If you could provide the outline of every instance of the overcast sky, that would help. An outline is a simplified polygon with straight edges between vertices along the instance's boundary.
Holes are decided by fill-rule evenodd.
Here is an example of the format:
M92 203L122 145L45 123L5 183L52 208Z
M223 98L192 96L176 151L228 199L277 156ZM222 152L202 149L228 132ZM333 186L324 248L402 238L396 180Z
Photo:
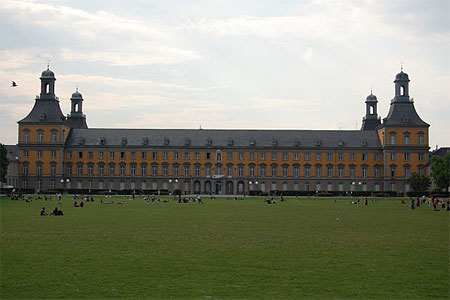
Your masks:
M84 98L83 109L90 127L123 128L238 128L297 129L359 129L365 112L365 99L373 85L373 92L378 98L378 113L385 118L394 94L394 79L402 63L410 78L410 92L420 117L430 124L430 146L450 146L450 88L450 0L428 0L346 1L342 0L276 1L257 0L197 1L178 0L156 1L144 0L130 1L108 0L73 1L22 1L0 0L0 143L17 144L17 121L26 116L33 106L35 97L40 91L40 74L50 59L50 67L56 74L56 91L64 114L70 112L70 97L77 85ZM11 88L12 79L18 83L19 87Z

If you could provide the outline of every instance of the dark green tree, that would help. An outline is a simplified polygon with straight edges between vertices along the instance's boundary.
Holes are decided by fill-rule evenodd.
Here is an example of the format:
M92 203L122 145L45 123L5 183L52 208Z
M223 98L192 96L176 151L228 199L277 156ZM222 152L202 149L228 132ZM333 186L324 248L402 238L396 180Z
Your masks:
M441 192L444 188L447 193L450 183L450 153L448 153L442 157L436 156L431 157L431 176L433 179L434 183Z
M0 182L6 182L7 168L8 170L9 161L7 157L7 151L6 147L2 144L0 142Z
M431 180L428 176L422 175L420 175L414 172L411 176L408 181L410 185L411 189L415 192L420 193L427 192L431 184Z

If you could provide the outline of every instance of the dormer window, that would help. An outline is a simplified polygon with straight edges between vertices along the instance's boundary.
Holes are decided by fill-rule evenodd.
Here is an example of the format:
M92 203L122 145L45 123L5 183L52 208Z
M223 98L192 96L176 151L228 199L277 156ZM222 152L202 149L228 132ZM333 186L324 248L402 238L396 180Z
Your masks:
M368 145L368 142L365 140L362 141L362 146L365 147Z
M46 117L45 113L41 113L43 114L40 114L39 119L42 121L46 119Z
M320 140L316 140L316 146L318 147L322 146L322 141Z
M207 146L211 146L213 143L211 139L209 137L207 140Z
M345 142L341 140L340 140L338 144L338 146L340 146L341 147L345 145Z
M278 145L278 141L274 139L273 141L272 139L272 146L277 146Z
M188 138L184 140L186 141L183 143L187 146L189 146L191 144L191 140Z
M148 145L149 143L149 139L147 138L143 138L142 143L144 145Z
M256 141L253 139L252 138L249 142L250 146L255 146L256 145Z
M294 142L294 146L298 147L299 145L300 147L300 143L301 144L299 140L295 140Z
M127 145L127 138L123 137L121 141L121 145Z
M79 145L84 145L85 143L85 138L80 138L79 141Z
M167 138L165 138L163 142L164 145L167 146L170 144L170 140Z
M231 138L229 138L227 144L228 146L232 146L234 144L234 140Z
M106 139L105 138L101 138L100 141L100 145L106 145Z

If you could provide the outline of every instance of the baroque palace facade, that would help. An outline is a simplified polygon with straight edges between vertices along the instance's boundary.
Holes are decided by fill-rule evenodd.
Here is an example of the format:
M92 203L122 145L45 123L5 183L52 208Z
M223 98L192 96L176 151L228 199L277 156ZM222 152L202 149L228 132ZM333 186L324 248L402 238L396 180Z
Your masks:
M71 113L64 117L55 93L55 74L47 68L41 75L41 94L37 96L32 110L19 124L17 149L19 166L18 182L21 189L38 191L67 190L74 192L131 192L142 193L178 191L182 193L248 194L274 192L289 194L310 194L318 192L343 193L356 192L363 193L393 192L400 194L409 192L408 179L413 172L424 173L428 160L428 125L419 117L409 96L409 77L402 70L395 78L395 97L391 100L389 114L381 121L377 113L377 97L371 93L366 99L366 113L360 130L242 130L168 129L116 129L88 128L82 108L84 97L77 91L71 95Z

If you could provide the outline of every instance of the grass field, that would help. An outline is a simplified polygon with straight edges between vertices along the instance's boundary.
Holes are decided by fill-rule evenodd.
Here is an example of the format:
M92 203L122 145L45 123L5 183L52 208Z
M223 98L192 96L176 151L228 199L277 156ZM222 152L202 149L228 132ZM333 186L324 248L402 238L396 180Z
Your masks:
M401 299L412 298L449 298L449 212L434 212L425 205L413 211L394 198L358 206L348 204L348 199L335 203L333 198L290 198L284 203L269 205L254 197L239 201L228 199L204 200L206 204L153 203L147 206L141 198L125 201L124 205L101 205L99 201L86 203L85 208L74 208L70 197L64 198L60 207L64 212L64 217L39 217L39 210L44 205L48 212L56 206L56 201L15 201L2 197L1 202L1 298L163 298L223 299L357 298Z

